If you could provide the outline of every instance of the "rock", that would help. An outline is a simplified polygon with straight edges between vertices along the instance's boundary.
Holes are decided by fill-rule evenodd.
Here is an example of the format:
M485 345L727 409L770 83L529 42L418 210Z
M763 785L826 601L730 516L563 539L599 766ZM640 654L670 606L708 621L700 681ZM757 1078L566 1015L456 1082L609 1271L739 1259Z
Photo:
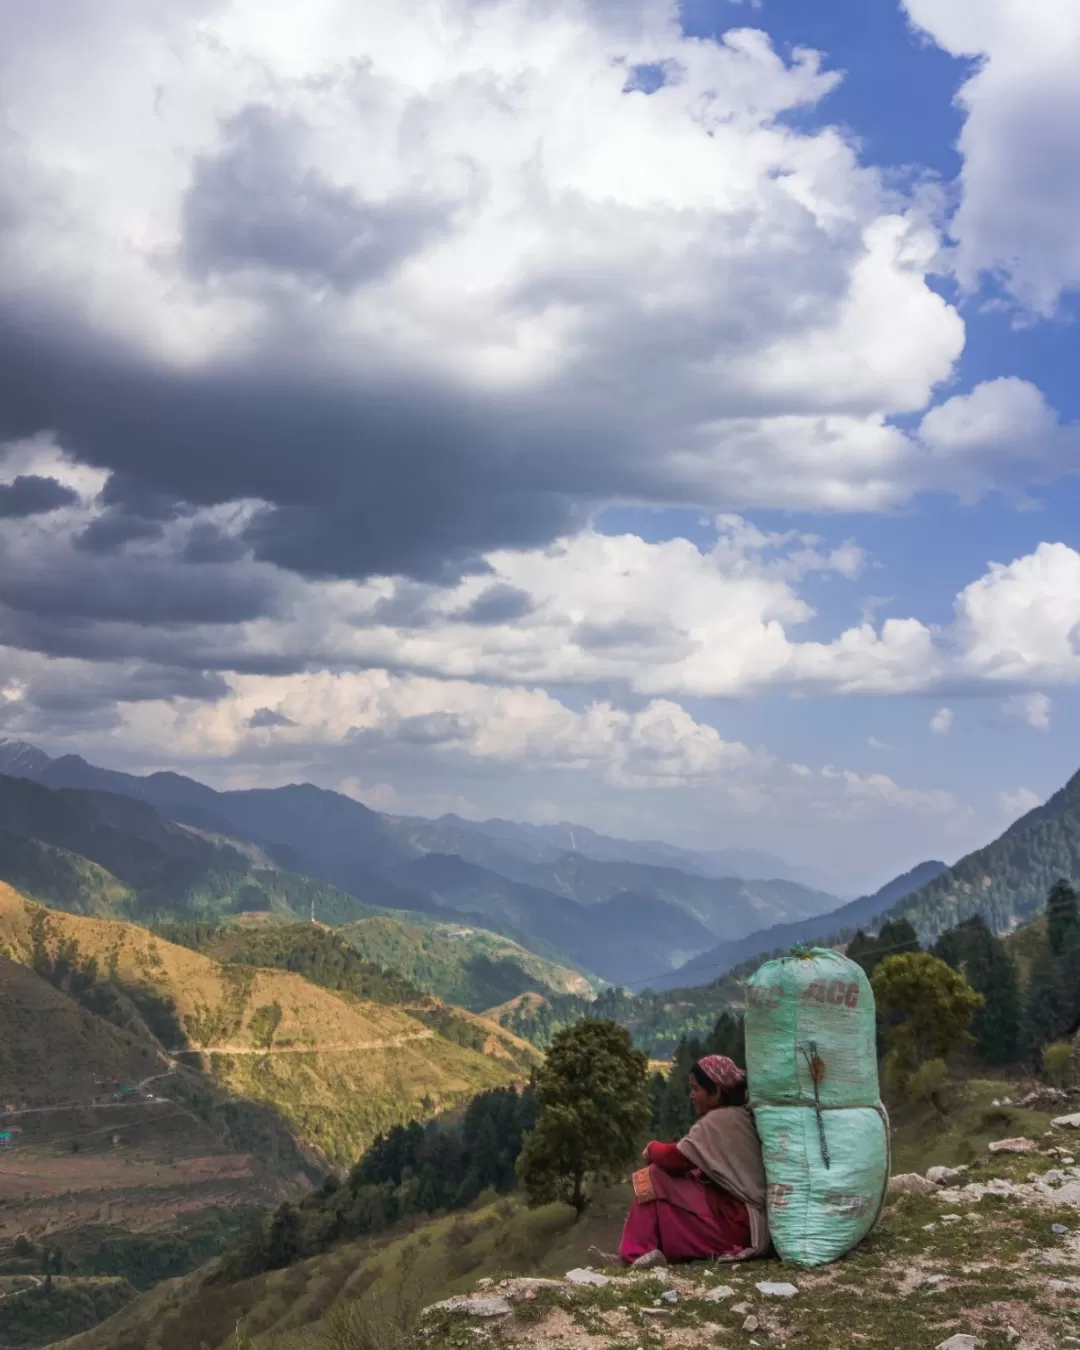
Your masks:
M966 1334L957 1334L938 1344L935 1350L976 1350L980 1343L974 1336Z
M1080 1293L1080 1277L1068 1277L1060 1279L1052 1279L1048 1281L1048 1287L1051 1291L1059 1293Z
M580 1286L591 1286L602 1287L613 1283L613 1279L587 1268L576 1268L566 1273L565 1282Z
M1067 1235L1070 1231L1068 1226L1058 1223L1053 1223L1051 1229L1052 1233L1057 1236L1062 1236Z
M726 1285L720 1285L715 1287L704 1295L704 1300L710 1302L721 1302L729 1298L735 1297L736 1291L732 1286Z
M488 1297L458 1296L438 1303L426 1311L440 1311L452 1314L487 1319L509 1315L513 1310L511 1304L506 1298L496 1296Z
M640 1308L639 1311L642 1316L657 1318L664 1318L672 1316L670 1310L659 1308Z
M678 1292L674 1289L666 1289L660 1296L661 1300L672 1305L679 1303L679 1297Z
M1043 1174L1041 1180L1048 1185L1059 1185L1064 1184L1067 1179L1066 1174L1061 1171L1056 1169L1052 1169Z
M768 1297L787 1298L795 1297L799 1292L797 1287L791 1283L781 1282L766 1282L758 1282L755 1287L763 1295Z
M991 1154L1027 1154L1039 1152L1037 1143L1033 1140L1023 1137L1015 1137L989 1143L988 1150Z
M1075 1156L1068 1154L1063 1154L1061 1157L1061 1161L1066 1165L1071 1165L1075 1163Z
M750 1303L744 1301L732 1306L732 1312L743 1317L751 1312L752 1306Z
M486 1289L491 1288L494 1282L493 1279L489 1277L479 1279L476 1283L476 1289Z
M1080 1112L1078 1112L1056 1118L1052 1122L1053 1127L1066 1128L1080 1129Z
M940 1165L929 1168L926 1174L926 1178L937 1186L947 1187L960 1184L963 1179L963 1174L967 1171L966 1167L952 1168Z
M961 1222L963 1221L963 1216L955 1213L950 1213L941 1216L941 1222L944 1224L951 1224Z
M922 1231L930 1232L936 1230L936 1224L932 1222L926 1225L922 1226Z
M927 1178L916 1173L907 1173L894 1176L889 1180L889 1192L896 1194L932 1194L938 1189L935 1183Z
M760 1326L759 1320L755 1316L751 1315L745 1319L742 1326L742 1330L747 1333L752 1334L758 1331Z
M515 1304L534 1301L539 1291L543 1289L561 1289L565 1286L562 1281L540 1278L530 1278L522 1277L503 1282L499 1287L510 1301Z

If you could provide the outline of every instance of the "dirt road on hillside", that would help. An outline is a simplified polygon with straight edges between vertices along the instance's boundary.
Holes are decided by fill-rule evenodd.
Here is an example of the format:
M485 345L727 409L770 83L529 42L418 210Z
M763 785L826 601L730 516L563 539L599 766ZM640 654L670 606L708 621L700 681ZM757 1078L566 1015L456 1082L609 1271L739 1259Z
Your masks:
M398 1036L372 1041L350 1044L330 1044L275 1046L268 1050L261 1047L212 1045L202 1048L169 1051L170 1055L178 1056L222 1054L238 1056L325 1053L345 1053L396 1048L406 1043L433 1039L436 1035L431 1029L413 1033L405 1033Z

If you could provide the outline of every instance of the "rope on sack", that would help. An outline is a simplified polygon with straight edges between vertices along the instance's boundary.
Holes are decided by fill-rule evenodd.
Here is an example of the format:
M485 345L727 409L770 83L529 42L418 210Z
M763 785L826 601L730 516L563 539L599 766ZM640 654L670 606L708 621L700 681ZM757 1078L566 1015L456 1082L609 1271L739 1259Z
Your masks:
M801 1047L813 1085L815 1100L815 1108L822 1159L826 1169L830 1169L830 1157L823 1120L819 1091L819 1085L824 1069L824 1061L818 1056L816 1041L809 1041Z

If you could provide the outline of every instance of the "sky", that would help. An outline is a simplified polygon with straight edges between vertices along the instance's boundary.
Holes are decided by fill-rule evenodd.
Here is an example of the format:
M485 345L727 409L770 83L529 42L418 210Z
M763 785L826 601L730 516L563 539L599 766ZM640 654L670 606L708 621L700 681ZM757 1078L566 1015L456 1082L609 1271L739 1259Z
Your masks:
M701 848L755 846L816 870L843 894L876 885L928 856L949 862L994 837L1080 769L1080 390L1076 320L1080 309L1080 9L1070 0L758 0L406 0L370 7L344 0L45 0L0 12L0 734L137 772L170 767L223 787L311 780L390 812L559 820Z

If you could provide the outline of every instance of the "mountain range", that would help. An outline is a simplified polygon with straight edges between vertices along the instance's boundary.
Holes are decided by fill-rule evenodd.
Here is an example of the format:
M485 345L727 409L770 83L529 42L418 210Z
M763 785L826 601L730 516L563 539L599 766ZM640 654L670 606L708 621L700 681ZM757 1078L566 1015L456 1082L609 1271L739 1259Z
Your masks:
M398 922L450 922L492 931L539 956L623 985L690 986L765 952L870 926L883 917L909 917L925 940L977 912L999 931L1008 931L1036 913L1054 879L1080 876L1080 775L990 844L952 865L927 861L868 896L840 905L833 896L790 880L709 876L709 858L655 843L613 840L573 825L533 826L504 821L469 822L451 815L434 820L382 815L341 794L305 784L269 789L219 791L172 772L139 776L97 768L76 755L52 759L34 746L0 741L0 802L0 876L50 904L149 921L156 917L203 918L263 909L293 920L314 911L322 922L345 925L392 910ZM534 988L526 978L517 993Z
M766 924L834 909L836 898L796 882L718 878L656 862L555 851L558 837L531 837L527 826L518 838L505 822L473 830L455 817L429 822L382 815L339 793L304 784L278 788L220 792L173 772L143 777L99 768L74 755L53 759L34 747L11 741L0 743L0 771L9 774L0 804L0 875L49 903L59 904L80 873L97 898L67 907L134 918L201 918L248 909L270 909L297 916L312 906L322 920L344 924L376 908L470 918L548 957L563 957L611 982L640 982L725 940L735 940ZM586 832L592 849L664 857L663 846L639 846ZM62 885L52 873L68 873Z

